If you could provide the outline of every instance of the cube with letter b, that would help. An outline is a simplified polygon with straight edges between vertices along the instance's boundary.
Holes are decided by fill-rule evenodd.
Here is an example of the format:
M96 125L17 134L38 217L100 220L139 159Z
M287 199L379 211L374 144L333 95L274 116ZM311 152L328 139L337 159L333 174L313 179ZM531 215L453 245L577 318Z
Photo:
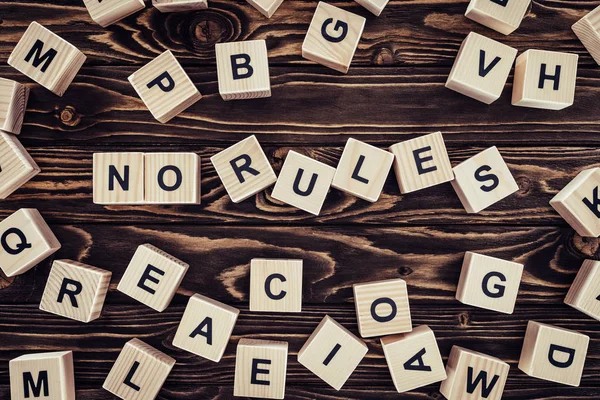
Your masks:
M145 6L144 0L84 0L84 3L92 19L102 27L106 27L144 8Z
M588 259L584 261L579 271L564 300L565 303L593 318L600 321L600 261Z
M465 16L470 19L497 31L505 35L509 34L516 30L520 25L530 4L530 0L471 0L466 11Z
M37 164L15 136L0 131L0 199L5 199L39 173L41 170Z
M29 96L29 88L15 81L3 78L0 78L0 130L17 135L20 133L22 126L27 103Z
M62 351L60 352L53 352L23 355L9 362L10 385L10 400L44 399L51 400L76 400L73 360L73 356L71 351Z
M93 158L93 202L96 204L140 204L144 203L144 172L145 168L144 157L144 153L137 152L123 153L94 153Z
M284 399L286 380L288 349L288 342L248 339L241 339L237 347L234 384L234 396L241 397L248 397L274 399Z
M303 260L275 259L252 259L250 269L250 311L301 312L302 303L302 286L303 264Z
M201 202L200 181L201 170L200 157L194 153L146 153L144 157L145 169L144 202L147 204L198 204Z

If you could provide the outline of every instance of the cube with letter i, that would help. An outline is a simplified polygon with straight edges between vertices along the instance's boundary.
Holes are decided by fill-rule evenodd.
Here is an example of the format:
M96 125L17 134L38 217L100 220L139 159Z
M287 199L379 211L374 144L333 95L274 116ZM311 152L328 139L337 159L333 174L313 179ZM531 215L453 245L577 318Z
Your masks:
M0 130L17 135L21 132L25 112L30 90L29 88L15 81L3 78L0 78Z
M234 396L273 399L284 399L286 380L288 349L288 342L248 339L241 339L237 347L234 384Z
M51 352L25 355L9 361L10 389L10 400L44 399L53 400L76 400L73 359L72 351L62 351L60 352Z
M377 16L379 16L389 1L390 0L354 0L358 3Z
M250 269L250 311L300 312L302 304L302 290L303 260L275 259L252 259Z
M145 8L144 0L84 0L84 3L92 19L102 27L106 27L136 12Z
M579 39L596 62L596 63L600 65L600 6L599 6L575 23L572 27L572 29Z
M152 0L152 5L156 8L162 13L177 12L199 10L208 8L208 0Z
M470 19L497 31L505 35L509 35L519 27L524 17L531 2L530 0L471 0L466 11L465 16Z
M15 136L0 131L0 199L5 199L39 173L41 170L37 164Z
M200 157L194 153L146 153L144 157L144 162L145 166L144 203L149 204L198 204L201 202L200 179L201 172Z
M96 204L142 204L144 201L144 172L145 168L144 159L144 153L136 152L124 153L94 153L93 158L93 202Z
M276 11L283 2L283 0L246 0L262 14L269 19Z
M600 321L600 261L592 260L589 259L584 261L578 273L565 298L564 302L574 308L599 321Z

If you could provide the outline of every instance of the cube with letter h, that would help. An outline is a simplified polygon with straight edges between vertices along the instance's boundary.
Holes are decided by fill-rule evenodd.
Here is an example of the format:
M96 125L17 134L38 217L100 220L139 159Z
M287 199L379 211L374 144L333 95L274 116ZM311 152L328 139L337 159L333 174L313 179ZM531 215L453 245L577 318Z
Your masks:
M144 0L84 0L84 3L92 19L102 27L106 27L144 8L145 6Z
M301 312L302 303L302 286L303 264L303 260L271 259L252 259L250 269L250 311Z
M249 397L273 399L284 399L286 380L288 349L288 342L248 339L241 339L237 347L234 384L234 396L239 397Z
M60 352L53 352L23 355L9 362L10 385L10 400L42 399L53 400L76 400L73 360L73 356L71 351L62 351Z
M466 11L465 16L470 19L497 31L505 35L509 34L516 30L520 25L530 4L530 0L471 0Z
M0 78L0 130L17 135L20 133L22 126L30 91L29 88L15 81L3 78Z
M0 199L5 199L40 172L41 170L35 161L26 150L15 136L4 132L0 132Z
M584 261L578 273L565 298L564 302L574 308L599 321L600 321L600 261L592 260L589 259Z

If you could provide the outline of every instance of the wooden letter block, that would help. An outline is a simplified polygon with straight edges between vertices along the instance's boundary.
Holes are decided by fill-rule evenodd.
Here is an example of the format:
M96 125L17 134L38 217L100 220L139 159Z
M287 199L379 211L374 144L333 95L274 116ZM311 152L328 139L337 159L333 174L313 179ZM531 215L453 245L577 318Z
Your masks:
M358 3L377 16L379 16L383 10L386 6L389 0L354 0Z
M574 98L576 82L578 61L579 56L575 54L536 50L528 50L517 57L514 78L512 101L512 105L519 106L555 110L560 110L570 106L574 103Z
M167 308L175 294L189 266L185 263L149 244L145 244L139 246L128 266L117 288L120 291L148 306L157 311L162 312Z
M173 341L174 346L215 362L219 362L222 357L230 338L239 314L239 310L235 308L198 294L195 294L190 298L179 326Z
M500 97L504 88L517 54L517 49L508 46L479 34L471 32L463 42L461 46L445 86L450 89L487 104L491 104Z
M269 18L272 16L283 2L283 0L246 0L262 14L266 17Z
M217 71L220 96L226 101L231 100L261 98L271 96L271 90L268 59L267 49L265 40L255 40L251 41L246 41L216 44L215 48L216 52Z
M22 274L24 273L60 249L61 245L44 220L38 210L34 209L26 209L22 208L0 222L0 267L6 276L10 277Z
M86 323L90 322L100 317L109 285L112 272L70 260L56 260L53 264L42 298L40 305L41 310Z
M452 185L465 209L469 213L477 213L515 192L519 189L517 184L497 148L494 146L483 151L458 165L453 170L456 179L452 181Z
M15 81L7 79L0 78L0 130L18 135L21 131L25 112L30 90L25 86Z
M367 19L326 3L319 2L302 46L302 56L307 59L318 63L343 73L347 73L361 37Z
M378 148L351 138L347 142L336 170L332 185L335 188L363 199L372 202L376 202L380 196L394 159L394 155Z
M41 170L33 159L15 136L0 131L0 199L5 199L14 192L39 173Z
M335 169L325 164L293 151L289 151L274 188L272 194L273 198L291 205L315 215L319 215L332 182L335 174Z
M530 376L571 386L579 386L583 370L590 338L586 335L570 330L533 321L529 321L521 354L519 361L518 368Z
M368 351L367 345L362 341L329 316L325 316L318 326L298 353L298 362L304 366L336 390L340 390L364 357Z
M286 379L288 348L288 342L247 339L241 339L237 347L234 386L234 396L239 397L251 397L273 399L284 399Z
M145 193L144 202L147 204L200 204L201 200L200 167L200 157L194 153L145 153Z
M250 311L296 312L301 312L302 300L302 292L303 260L270 259L270 260L264 259L251 259L250 276Z
M119 398L127 400L150 400L155 399L176 361L176 360L136 338L126 343L109 373L103 385L103 388Z
M482 399L491 400L501 400L510 365L497 358L457 346L453 346L446 367L447 379L443 381L440 387L440 393L444 395L448 400L478 400Z
M84 3L92 19L102 27L106 27L136 12L145 8L144 0L84 0Z
M600 321L600 261L592 260L585 260L568 292L564 302L574 308L599 321Z
M402 393L437 382L445 380L447 376L442 359L434 333L428 326L423 325L416 328L410 333L388 336L381 339L381 343L392 378L397 391Z
M600 65L600 5L573 25L572 29L579 39L596 62L596 63Z
M454 176L443 138L441 132L431 133L417 138L392 145L388 150L395 155L394 168L397 180L401 193L405 194L454 180Z
M471 252L466 251L456 294L456 299L465 304L509 314L513 314L524 266L520 264Z
M64 351L60 352L53 352L24 355L9 362L10 385L10 396L11 400L45 399L46 400L75 400L76 398L74 375L73 358L71 351Z
M71 83L86 59L85 55L75 47L66 41L36 22L32 22L9 57L8 64L59 96L63 95Z
M152 0L152 5L156 8L163 13L175 12L188 11L199 10L208 8L208 0Z
M401 279L393 279L353 285L354 298L357 318L360 335L364 338L407 332L412 331L412 326L406 282Z
M229 196L234 203L238 203L271 186L276 182L277 178L264 152L255 136L253 135L211 157L211 161Z
M95 153L93 156L93 202L96 204L144 204L144 153Z
M520 25L526 13L530 3L530 0L471 0L465 14L466 17L472 20L506 35L508 35L516 30Z

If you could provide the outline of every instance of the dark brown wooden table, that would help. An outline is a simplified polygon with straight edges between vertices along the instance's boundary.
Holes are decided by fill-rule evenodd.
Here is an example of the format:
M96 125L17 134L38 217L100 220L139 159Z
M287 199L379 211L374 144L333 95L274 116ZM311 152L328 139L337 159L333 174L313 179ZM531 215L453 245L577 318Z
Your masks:
M600 3L596 0L535 0L520 29L506 37L464 18L468 0L392 0L378 19L350 0L329 2L366 17L367 24L350 72L345 76L302 59L301 45L317 1L287 0L269 21L242 0L211 0L207 11L163 15L151 6L105 30L92 22L81 0L0 0L0 76L26 83L32 89L21 140L43 171L0 205L2 219L23 206L39 209L64 246L54 257L76 259L114 272L102 318L86 325L37 310L52 259L16 278L0 277L0 398L9 399L8 361L25 353L73 349L78 396L87 399L112 398L100 387L124 343L135 336L178 359L159 397L163 399L231 399L235 348L240 337L267 338L290 341L287 398L440 399L438 383L401 396L395 392L378 339L368 339L369 353L339 394L296 362L296 353L324 315L329 314L357 334L351 284L397 277L407 280L414 325L427 324L435 331L444 359L455 344L502 358L512 365L504 399L600 399L600 323L563 304L565 294L584 258L600 259L600 240L578 236L551 208L547 202L582 169L600 166L600 71L569 27ZM231 203L208 157L254 133L278 172L290 148L334 166L349 136L383 147L441 129L454 165L490 146L497 145L519 183L520 192L476 215L467 215L449 183L402 197L391 173L380 200L374 205L332 189L319 218L274 201L269 190L237 205ZM575 105L559 112L510 106L512 76L501 98L490 107L443 88L462 39L472 30L524 51L531 48L579 53L580 58ZM194 151L202 156L202 206L101 206L92 204L92 153L102 151ZM529 319L577 330L592 337L581 386L577 389L528 377L516 368L527 323ZM64 97L57 97L8 66L5 61L28 25L34 19L81 49L89 58ZM460 304L454 297L464 251L472 250L526 264L515 314L505 315ZM218 365L174 348L171 343L188 297L196 291L243 309L224 359ZM172 50L205 97L167 125L154 120L126 79L131 73L167 49ZM149 242L192 265L170 308L159 314L115 290L137 245ZM214 55L215 42L266 38L271 63L272 99L226 102L219 97ZM304 311L296 316L248 312L249 261L256 256L304 258Z

